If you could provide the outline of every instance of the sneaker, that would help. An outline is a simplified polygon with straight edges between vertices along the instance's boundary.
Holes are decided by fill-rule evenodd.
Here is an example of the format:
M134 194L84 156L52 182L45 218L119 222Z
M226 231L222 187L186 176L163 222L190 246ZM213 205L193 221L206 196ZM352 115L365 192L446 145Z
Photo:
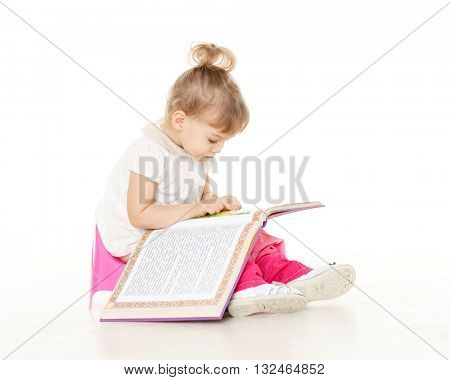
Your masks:
M307 296L308 302L313 301L333 299L339 297L349 291L355 282L355 271L353 267L349 265L336 265L334 263L327 266L321 267L313 270L302 276L286 284L300 291ZM278 282L273 282L276 284L282 284Z
M228 311L231 316L236 317L242 317L257 313L279 313L294 312L303 308L307 302L307 298L301 291L281 283L279 284L265 284L255 287L250 288L234 293L228 306Z

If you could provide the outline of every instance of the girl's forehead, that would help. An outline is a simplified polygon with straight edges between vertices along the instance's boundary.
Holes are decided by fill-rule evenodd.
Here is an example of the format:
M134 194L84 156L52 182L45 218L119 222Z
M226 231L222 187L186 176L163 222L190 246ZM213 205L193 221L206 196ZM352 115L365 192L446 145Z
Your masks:
M217 138L223 139L227 139L231 137L230 135L222 133L219 129L218 131L217 127L209 127L211 128L209 133L213 136Z
M224 127L221 128L217 126L211 124L209 123L207 118L203 117L197 117L196 120L198 124L204 128L205 133L207 133L215 137L225 139L227 139L231 136L228 134L226 134L221 131Z
M206 122L203 122L202 125L203 129L204 127L205 132L213 136L220 138L227 138L228 136L222 132L221 132L219 128L211 125Z

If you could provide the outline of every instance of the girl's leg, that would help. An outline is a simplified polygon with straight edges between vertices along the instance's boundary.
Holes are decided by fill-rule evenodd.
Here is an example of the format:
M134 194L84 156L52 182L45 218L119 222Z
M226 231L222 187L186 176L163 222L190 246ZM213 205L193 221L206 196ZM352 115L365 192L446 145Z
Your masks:
M334 264L313 269L300 262L286 259L284 241L268 234L262 230L260 243L252 253L256 264L259 266L264 280L275 284L280 283L293 287L306 295L309 301L326 300L336 298L346 293L352 286L355 280L355 269L349 265L340 265L334 266Z
M228 311L231 316L238 317L248 316L257 313L281 313L298 311L306 305L308 298L296 289L283 284L269 284L261 277L262 273L258 265L249 258L248 262L245 266L228 306Z
M255 287L267 283L262 277L261 271L258 265L253 261L249 259L243 270L235 289L234 293L243 290L247 289L251 287Z
M296 289L283 284L269 284L262 276L261 269L253 259L251 254L249 259L244 267L228 306L228 311L233 317L246 316L260 312L276 313L293 312L301 309L306 305L307 301L306 296ZM254 246L258 246L259 240L257 240Z
M270 284L274 281L278 282L287 283L311 271L313 269L298 261L286 259L286 257L284 240L273 236L261 229L259 236L259 238L252 251L252 257L260 269L262 278Z

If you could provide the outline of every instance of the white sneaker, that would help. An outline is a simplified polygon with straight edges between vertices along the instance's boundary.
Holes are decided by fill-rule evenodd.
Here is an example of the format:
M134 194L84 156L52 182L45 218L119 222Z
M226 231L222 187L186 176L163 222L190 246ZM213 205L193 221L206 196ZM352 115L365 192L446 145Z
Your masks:
M327 300L336 298L348 292L354 284L356 275L353 267L349 265L336 265L334 263L327 266L321 267L313 270L302 276L286 284L293 287L306 295L309 301ZM275 284L279 284L277 281Z
M304 307L307 302L307 298L301 291L281 283L276 284L264 284L234 293L228 306L228 311L231 316L238 317L248 316L255 313L281 313L298 311Z

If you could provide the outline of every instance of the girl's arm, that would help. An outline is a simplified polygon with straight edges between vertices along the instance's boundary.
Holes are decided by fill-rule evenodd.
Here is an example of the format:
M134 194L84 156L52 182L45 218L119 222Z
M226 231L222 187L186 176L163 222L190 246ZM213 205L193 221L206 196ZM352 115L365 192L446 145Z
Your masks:
M203 202L203 201L180 204L163 205L154 202L158 184L143 176L131 171L127 197L127 211L130 222L134 227L142 229L158 229L165 228L177 222L208 214L213 214L221 211L224 206L222 201L218 199L214 202Z
M155 196L158 184L143 176L134 172L130 172L130 177L127 198L127 211L130 222L134 227L142 229L158 229L167 227L176 222L192 218L199 215L199 210L196 203L192 203L168 205L162 205L155 203Z

